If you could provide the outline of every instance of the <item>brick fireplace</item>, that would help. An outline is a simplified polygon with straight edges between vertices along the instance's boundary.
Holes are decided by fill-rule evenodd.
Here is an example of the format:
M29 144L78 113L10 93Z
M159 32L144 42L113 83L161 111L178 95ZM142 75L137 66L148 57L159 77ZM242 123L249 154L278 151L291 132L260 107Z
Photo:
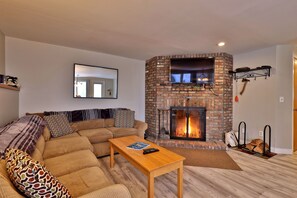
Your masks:
M232 76L229 75L228 71L233 69L233 56L226 53L209 53L207 54L184 55L162 56L156 56L146 61L145 90L145 118L148 125L147 136L165 138L172 138L172 123L170 123L170 113L173 107L197 107L205 109L205 136L197 140L216 141L222 141L224 137L224 132L230 131L232 128ZM171 59L182 58L207 58L211 57L215 58L214 79L214 84L210 85L186 84L174 84L170 82L170 75Z

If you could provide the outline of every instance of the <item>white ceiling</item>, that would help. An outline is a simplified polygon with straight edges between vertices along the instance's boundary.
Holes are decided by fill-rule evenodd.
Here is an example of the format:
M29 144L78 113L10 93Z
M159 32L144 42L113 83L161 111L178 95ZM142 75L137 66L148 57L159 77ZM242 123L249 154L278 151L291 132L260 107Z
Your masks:
M280 44L297 44L297 0L99 0L0 0L0 30L7 36L71 47L95 51L143 60L160 55L218 52L224 52L236 54ZM223 49L215 45L220 41L225 41L226 45Z

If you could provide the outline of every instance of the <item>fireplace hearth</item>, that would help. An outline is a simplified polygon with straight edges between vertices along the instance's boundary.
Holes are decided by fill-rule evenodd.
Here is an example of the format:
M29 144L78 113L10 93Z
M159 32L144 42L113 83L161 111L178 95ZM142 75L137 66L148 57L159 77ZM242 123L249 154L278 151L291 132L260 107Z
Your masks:
M173 139L194 140L205 141L206 139L206 108L202 107L180 107L172 106L174 107L170 107L170 138Z

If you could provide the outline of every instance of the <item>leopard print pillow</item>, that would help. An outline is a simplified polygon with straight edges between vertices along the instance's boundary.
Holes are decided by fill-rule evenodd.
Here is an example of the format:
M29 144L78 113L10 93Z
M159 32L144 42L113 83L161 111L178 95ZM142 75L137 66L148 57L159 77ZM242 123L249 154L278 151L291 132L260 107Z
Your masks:
M43 166L39 162L34 160L26 153L20 150L16 149L8 149L5 154L6 166L7 171L10 178L14 185L22 192L29 197L38 197L43 198L47 197L60 198L70 198L71 196L69 192L66 187L62 184Z

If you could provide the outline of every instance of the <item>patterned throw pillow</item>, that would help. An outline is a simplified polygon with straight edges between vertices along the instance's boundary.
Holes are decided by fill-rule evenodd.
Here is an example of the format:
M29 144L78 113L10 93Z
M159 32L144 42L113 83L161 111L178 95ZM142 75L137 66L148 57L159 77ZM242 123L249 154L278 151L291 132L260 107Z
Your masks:
M16 187L28 197L34 197L45 198L49 197L60 198L70 198L71 196L69 192L66 187L62 184L43 166L39 162L34 160L26 153L20 150L16 149L7 149L5 156L7 172L8 172L10 178Z
M66 135L72 133L73 131L67 118L66 115L62 114L57 114L59 115L55 115L45 116L44 119L46 120L47 124L52 136L54 137L58 137Z
M118 110L116 111L115 120L115 127L126 128L132 128L134 126L135 116L135 112L130 110Z

